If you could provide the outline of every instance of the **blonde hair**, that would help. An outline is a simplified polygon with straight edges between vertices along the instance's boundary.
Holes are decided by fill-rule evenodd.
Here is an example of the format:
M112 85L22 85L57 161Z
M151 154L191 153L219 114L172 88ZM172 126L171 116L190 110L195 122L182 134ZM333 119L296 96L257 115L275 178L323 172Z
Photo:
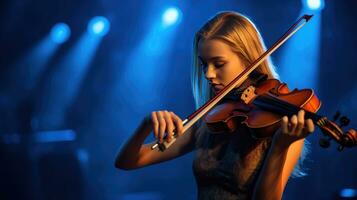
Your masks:
M233 52L237 53L237 54L246 66L248 66L258 58L266 51L266 47L260 33L251 20L245 16L236 12L225 11L227 12L220 12L203 25L199 31L195 35L193 46L193 61L191 73L191 83L196 109L200 108L205 103L214 96L208 82L205 77L202 67L199 63L198 54L198 44L203 38L204 40L211 39L218 39L224 42L230 46ZM265 74L270 78L278 79L279 77L269 57L268 59L264 60L260 66L254 71ZM308 152L307 143L305 143L299 163L295 168L292 175L296 177L304 176L305 174L302 168L302 163L305 157ZM203 133L207 128L201 120L198 121L196 134L197 140L196 146L197 144L198 146L202 139Z
M255 26L247 17L235 12L221 12L208 21L195 35L193 47L193 63L191 73L191 83L196 109L200 107L210 99L214 95L211 90L203 72L202 66L199 65L198 54L198 44L200 40L215 39L219 39L228 44L235 53L239 56L246 66L250 64L262 55L266 50L266 48L262 38L259 32ZM268 78L278 78L278 76L270 59L266 59L255 71L268 75Z

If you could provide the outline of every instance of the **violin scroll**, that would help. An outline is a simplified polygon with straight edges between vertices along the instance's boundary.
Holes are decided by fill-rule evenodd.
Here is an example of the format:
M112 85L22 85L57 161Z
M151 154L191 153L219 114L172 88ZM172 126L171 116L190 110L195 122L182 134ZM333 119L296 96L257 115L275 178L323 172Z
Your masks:
M329 141L332 139L336 141L339 145L338 150L341 151L346 147L352 147L357 146L357 133L354 131L347 131L345 134L341 128L343 126L344 126L348 125L349 121L350 120L346 117L341 117L340 122L340 126L338 125L334 122L328 120L326 116L320 119L316 123L324 135L328 136L330 138L326 139L323 139L325 138L320 139L320 146L324 148L328 148L330 145ZM334 121L336 121L338 117L334 116Z

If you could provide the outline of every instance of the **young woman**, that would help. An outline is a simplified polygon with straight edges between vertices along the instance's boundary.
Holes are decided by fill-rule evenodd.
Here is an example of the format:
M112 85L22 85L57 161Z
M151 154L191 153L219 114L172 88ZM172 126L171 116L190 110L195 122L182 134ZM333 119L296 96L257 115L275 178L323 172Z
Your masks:
M196 156L193 162L193 168L198 188L198 199L281 199L286 184L294 169L294 174L298 175L302 173L297 166L304 144L304 138L314 131L314 125L311 119L304 120L304 111L300 111L288 119L285 115L281 121L281 127L273 132L271 137L259 138L253 137L251 129L244 125L240 125L234 133L212 134L201 120L184 133L181 119L173 112L164 110L153 112L143 120L133 135L121 148L115 162L117 168L129 170L146 166L176 158L192 151L196 151ZM265 46L256 26L246 17L236 12L222 12L213 17L196 33L194 43L194 53L192 73L192 88L197 109L211 98L238 75L251 63L257 59L265 50ZM265 60L243 83L234 90L239 93L246 87L268 78L272 79L277 77L273 67L269 60ZM153 144L144 144L144 140L152 131L157 139L162 143L165 139L169 142L173 139L173 129L177 129L177 140L172 146L163 152L150 149Z

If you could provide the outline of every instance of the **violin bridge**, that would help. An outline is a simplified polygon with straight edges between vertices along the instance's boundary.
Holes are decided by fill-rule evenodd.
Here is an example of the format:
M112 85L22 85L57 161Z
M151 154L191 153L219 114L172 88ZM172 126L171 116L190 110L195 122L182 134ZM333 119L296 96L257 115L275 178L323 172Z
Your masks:
M250 86L246 88L243 92L241 96L241 100L246 104L250 104L256 96L255 92L255 88L254 86Z

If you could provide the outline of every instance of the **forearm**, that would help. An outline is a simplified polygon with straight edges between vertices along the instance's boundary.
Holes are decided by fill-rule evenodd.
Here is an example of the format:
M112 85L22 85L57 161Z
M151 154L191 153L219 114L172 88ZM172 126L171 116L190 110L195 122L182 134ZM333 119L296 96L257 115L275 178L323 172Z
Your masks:
M314 131L314 126L312 120L310 119L305 120L304 115L304 111L300 110L297 116L293 115L289 120L287 116L284 116L281 121L281 128L274 134L272 143L270 149L262 167L258 180L254 189L253 199L277 200L281 199L286 184L293 170L299 159L304 143L304 139L306 136Z
M143 145L145 140L152 130L152 126L151 125L148 121L149 120L145 118L140 124L130 139L126 140L128 141L122 145L117 156L115 161L115 165L117 168L124 169L129 169L133 167L137 162L140 157L142 148Z
M265 160L263 166L254 189L253 200L260 200L262 199L267 200L276 200L281 199L285 185L282 180L284 164L285 164L286 158L288 151L289 146L283 146L279 145L273 140L271 147Z

